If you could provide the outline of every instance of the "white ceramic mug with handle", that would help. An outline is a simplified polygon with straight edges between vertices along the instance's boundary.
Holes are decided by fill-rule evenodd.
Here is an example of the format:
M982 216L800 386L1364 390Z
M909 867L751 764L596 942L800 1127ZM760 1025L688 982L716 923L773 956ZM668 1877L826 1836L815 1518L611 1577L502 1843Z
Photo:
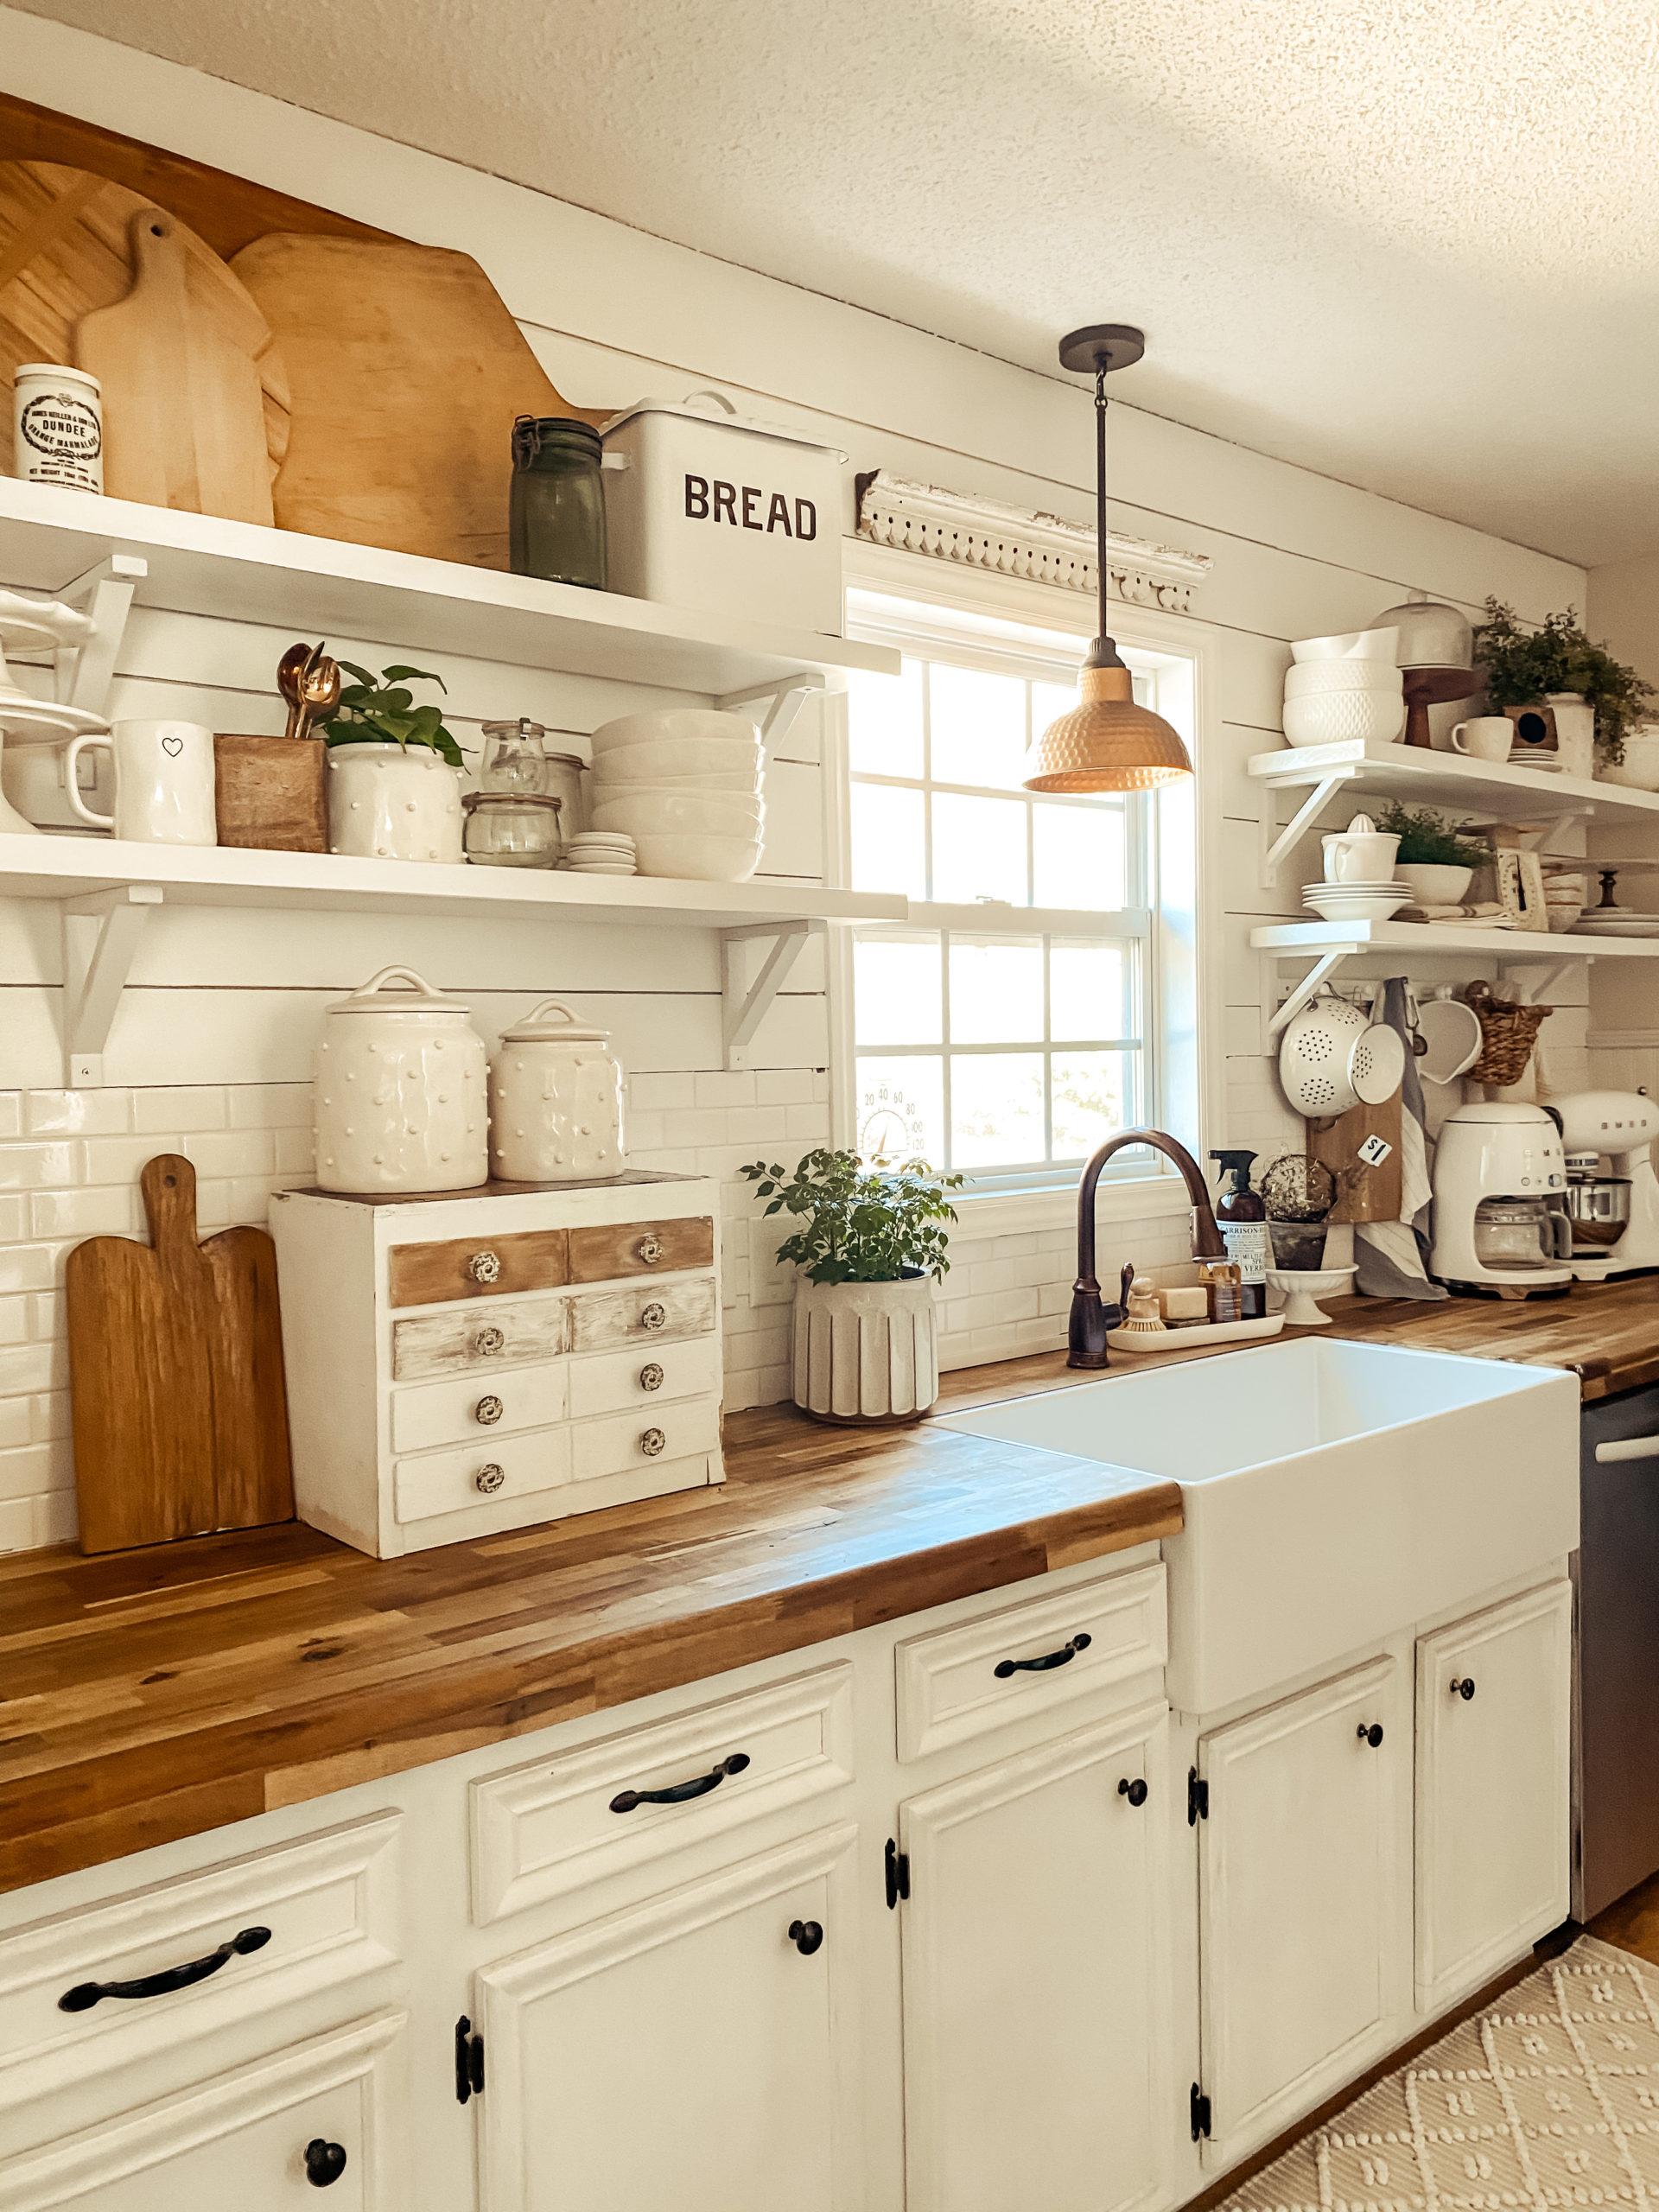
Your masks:
M207 727L175 719L143 719L116 721L109 734L86 734L72 740L65 763L66 797L76 816L95 828L113 830L117 839L209 847L217 843L213 734ZM115 777L114 813L100 814L87 805L78 789L75 766L84 749L102 747L111 751Z
M1506 716L1488 716L1471 718L1456 725L1450 734L1449 745L1452 750L1465 756L1493 763L1508 762L1515 734L1514 726Z

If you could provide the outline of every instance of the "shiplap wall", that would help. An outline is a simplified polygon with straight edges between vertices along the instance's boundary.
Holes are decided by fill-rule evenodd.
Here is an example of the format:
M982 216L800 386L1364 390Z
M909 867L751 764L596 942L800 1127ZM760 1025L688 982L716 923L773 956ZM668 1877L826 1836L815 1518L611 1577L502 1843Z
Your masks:
M260 1219L270 1187L307 1175L303 1087L321 1007L394 959L469 1000L487 1037L550 990L611 1027L632 1077L635 1152L643 1165L694 1166L727 1179L727 1396L736 1406L785 1395L786 1288L751 1235L739 1163L830 1135L823 969L804 963L762 1028L753 1075L719 1070L716 946L700 932L285 916L159 914L149 932L105 1062L116 1087L99 1095L58 1090L59 951L53 918L41 908L0 901L0 1547L48 1541L73 1527L57 1280L67 1244L93 1230L135 1228L131 1174L160 1139L196 1152L208 1222ZM514 187L39 19L0 9L0 86L481 261L565 394L595 406L718 384L745 410L818 435L847 453L847 526L854 471L878 467L1086 521L1091 514L1090 402L1082 390L695 253ZM1243 772L1248 755L1275 743L1289 638L1358 626L1414 585L1471 608L1493 590L1532 617L1583 594L1582 571L1120 405L1112 416L1117 525L1212 557L1192 629L1213 640L1217 676L1199 765L1207 849L1220 858L1208 895L1223 910L1203 986L1225 1065L1211 1072L1208 1141L1279 1150L1297 1135L1262 1052L1264 982L1244 940L1251 919L1294 908L1300 871L1271 899L1256 880L1260 795ZM946 1359L958 1364L1060 1343L1074 1258L1065 1205L963 1223L942 1303ZM134 619L121 662L116 713L179 712L227 729L276 727L269 677L287 632L151 612ZM427 655L418 638L330 641L355 658L418 658L446 675L463 743L482 718L528 712L574 738L651 694ZM824 867L819 720L802 716L770 770L766 873L810 880ZM1185 1230L1164 1206L1103 1230L1102 1269L1180 1256ZM1134 301L1079 298L1076 312L1134 312Z

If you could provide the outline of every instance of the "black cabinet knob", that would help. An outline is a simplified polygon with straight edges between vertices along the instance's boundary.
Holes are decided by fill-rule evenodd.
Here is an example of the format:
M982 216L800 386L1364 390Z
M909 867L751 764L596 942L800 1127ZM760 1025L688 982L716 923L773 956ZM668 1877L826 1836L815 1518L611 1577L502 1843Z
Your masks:
M327 2188L340 2178L347 2164L347 2154L344 2146L319 2137L310 2139L303 2153L306 2178L315 2188Z
M1138 1809L1146 1803L1149 1789L1144 1779L1137 1778L1132 1781L1126 1778L1120 1780L1117 1787L1119 1795L1127 1798L1130 1806Z
M1357 1739L1367 1744L1372 1748L1380 1747L1383 1740L1383 1729L1380 1724L1367 1725L1360 1722L1357 1730Z
M814 1921L796 1920L791 1923L787 1931L789 1938L803 1956L811 1956L823 1946L824 1932L821 1924Z
M1452 1678L1450 1686L1451 1693L1459 1696L1465 1702L1473 1699L1476 1690L1476 1684L1473 1677Z

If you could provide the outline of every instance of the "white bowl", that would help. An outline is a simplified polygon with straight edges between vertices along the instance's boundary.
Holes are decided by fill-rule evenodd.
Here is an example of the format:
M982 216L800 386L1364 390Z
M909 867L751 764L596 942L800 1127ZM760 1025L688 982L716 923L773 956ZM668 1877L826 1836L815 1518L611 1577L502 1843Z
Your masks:
M1363 893L1349 891L1308 892L1304 901L1328 921L1386 921L1408 901L1408 894L1402 889L1397 893Z
M626 796L596 797L591 810L595 829L625 832L638 840L641 834L734 836L758 839L764 817L763 800L726 793L705 794L658 791L646 787L634 787Z
M1372 659L1334 659L1293 664L1286 672L1284 695L1287 700L1347 691L1374 691L1398 696L1402 692L1403 675L1393 664Z
M638 841L639 873L652 876L723 882L740 882L748 880L755 872L762 849L759 841L729 836L664 834L641 836Z
M1287 699L1282 711L1286 741L1294 746L1313 746L1357 741L1395 741L1404 733L1407 709L1401 691L1351 690L1300 699Z
M1292 659L1298 664L1334 660L1372 660L1397 665L1398 629L1391 626L1310 639L1291 643Z
M738 775L753 786L761 773L764 753L757 739L722 738L676 739L613 747L595 753L593 774L594 784L648 782L668 777Z
M745 716L713 709L676 709L654 710L616 718L595 728L591 740L594 761L603 754L637 745L668 741L731 745L741 741L752 748L758 746L754 724Z
M1396 873L1411 891L1414 904L1427 906L1456 906L1463 900L1472 880L1473 868L1447 864L1400 864Z

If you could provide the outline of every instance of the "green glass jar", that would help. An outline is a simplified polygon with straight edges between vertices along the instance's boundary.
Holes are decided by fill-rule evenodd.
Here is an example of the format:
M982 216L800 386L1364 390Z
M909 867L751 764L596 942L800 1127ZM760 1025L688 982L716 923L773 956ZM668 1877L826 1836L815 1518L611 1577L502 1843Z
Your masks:
M512 572L601 590L607 585L607 539L601 474L602 446L598 432L588 423L572 418L518 416L512 430L512 472L510 504L510 558Z

